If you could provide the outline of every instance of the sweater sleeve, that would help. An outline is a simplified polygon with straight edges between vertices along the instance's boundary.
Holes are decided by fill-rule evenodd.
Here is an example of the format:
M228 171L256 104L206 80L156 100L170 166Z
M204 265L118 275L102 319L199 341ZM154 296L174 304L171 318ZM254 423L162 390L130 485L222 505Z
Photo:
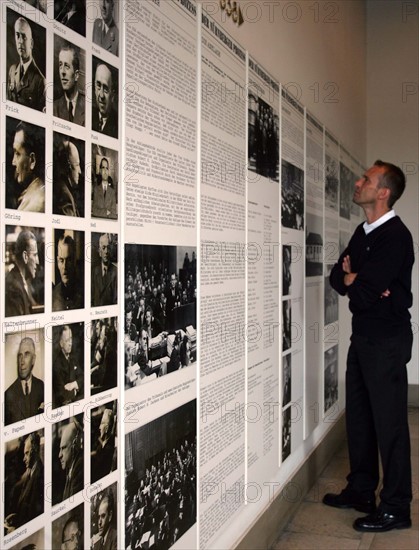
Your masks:
M347 294L348 288L344 283L344 279L345 273L342 268L343 258L349 254L349 247L344 250L344 251L339 258L338 262L334 264L334 265L330 274L329 280L331 285L333 289L343 296Z

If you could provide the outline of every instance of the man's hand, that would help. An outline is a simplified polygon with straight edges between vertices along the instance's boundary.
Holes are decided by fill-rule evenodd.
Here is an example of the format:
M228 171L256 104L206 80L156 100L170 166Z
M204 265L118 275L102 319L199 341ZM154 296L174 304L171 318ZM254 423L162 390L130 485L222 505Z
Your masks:
M380 298L385 298L389 296L390 296L391 293L389 289L387 289L381 294Z
M348 255L344 257L342 264L342 268L345 273L344 280L344 282L345 286L349 286L353 283L357 276L357 273L352 273L351 270L351 263L350 256Z

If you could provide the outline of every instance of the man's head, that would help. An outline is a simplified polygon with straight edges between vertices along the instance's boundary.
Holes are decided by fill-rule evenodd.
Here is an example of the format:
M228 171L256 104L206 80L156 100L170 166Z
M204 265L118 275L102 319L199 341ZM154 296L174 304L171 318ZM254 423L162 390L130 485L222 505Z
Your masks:
M25 230L19 233L16 243L15 252L16 260L21 270L24 270L24 277L34 279L36 275L37 265L39 265L39 258L36 237L32 232Z
M63 528L62 535L62 541L61 550L79 550L83 547L79 545L82 544L82 533L79 525L79 521L77 517L71 516L66 522Z
M108 531L112 520L113 514L113 500L111 494L107 494L102 500L99 506L98 513L98 532L101 537L104 537Z
M76 260L75 253L75 243L73 238L69 235L65 235L59 239L57 249L57 264L62 283L66 286L70 286L74 283L75 277Z
M18 184L25 187L37 176L42 162L42 153L40 140L38 136L35 127L24 122L20 122L16 127L13 143L13 152L12 165L15 169L15 179Z
M21 63L25 63L29 62L32 58L33 43L32 32L31 28L27 20L20 16L16 21L14 26L16 47Z
M114 85L111 71L108 66L102 63L97 66L94 80L96 104L99 111L102 117L107 118L109 115L113 107L114 95Z
M72 332L71 328L67 325L63 325L61 328L60 335L59 344L62 351L67 355L71 354L72 348Z
M40 456L40 436L35 432L30 434L29 434L25 440L24 447L24 452L23 461L26 468L32 468Z
M147 332L143 327L140 331L140 346L141 348L145 353L148 349L148 334Z
M152 308L151 307L147 307L145 314L145 323L147 327L150 327L152 322L153 316Z
M114 0L100 0L100 4L101 14L103 20L106 24L108 26L112 23L113 14Z
M17 357L17 361L18 379L26 381L30 378L36 360L35 345L33 339L29 337L26 337L21 340L18 351Z
M63 470L68 470L71 466L75 456L79 452L80 448L80 436L79 431L74 421L72 421L63 428L61 436L59 451L59 459Z
M113 428L114 418L113 412L109 409L105 409L102 416L101 422L99 428L100 433L100 437L103 441L104 440L110 437Z
M406 183L405 176L401 169L393 164L377 160L364 174L355 184L355 189L353 197L353 202L361 207L376 206L381 206L383 210L387 210L391 209L396 201L400 198L404 191Z
M57 169L63 179L69 183L72 188L77 187L81 173L80 162L80 158L78 150L74 143L67 139L66 139L60 143L58 147L57 158Z
M79 71L80 63L77 51L74 47L69 45L61 48L58 58L59 68L59 74L62 88L68 98L72 100L77 90L77 82L79 78Z
M130 329L132 323L132 319L133 313L131 308L128 308L125 313L125 329L127 333Z
M176 274L174 273L171 274L170 285L171 289L175 290L177 282Z
M104 266L108 266L108 265L110 261L110 245L109 238L108 234L102 234L99 239L99 244L98 249L99 255Z
M105 157L101 159L99 170L100 168L100 173L102 182L107 182L109 178L109 164L108 160Z

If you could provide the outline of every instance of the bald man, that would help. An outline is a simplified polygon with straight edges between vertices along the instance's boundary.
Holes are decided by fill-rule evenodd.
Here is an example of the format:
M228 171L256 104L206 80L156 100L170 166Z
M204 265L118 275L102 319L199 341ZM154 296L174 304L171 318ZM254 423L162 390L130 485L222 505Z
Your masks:
M45 111L45 88L46 84L44 76L34 61L32 53L34 45L34 41L32 35L32 30L27 20L20 16L15 22L14 31L16 47L17 53L19 57L19 63L13 65L9 68L7 91L7 99L40 111Z
M83 201L84 197L80 197L79 184L81 174L80 157L78 150L75 144L68 139L64 139L58 146L54 158L53 204L53 213L68 216L79 217L84 215Z
M115 100L115 91L117 88L117 82L114 82L113 74L109 66L103 63L99 63L96 68L94 80L94 84L95 100L92 104L92 129L117 139L118 135L118 124L116 108L114 104Z
M65 485L62 497L62 501L74 495L83 489L84 476L82 446L82 429L74 419L69 424L64 427L62 431L58 458L59 458L62 470L65 471L66 477Z

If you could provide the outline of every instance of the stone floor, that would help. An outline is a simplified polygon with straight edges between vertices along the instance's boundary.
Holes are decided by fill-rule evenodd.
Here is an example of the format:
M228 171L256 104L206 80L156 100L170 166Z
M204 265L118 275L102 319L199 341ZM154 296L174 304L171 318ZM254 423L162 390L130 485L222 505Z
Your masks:
M419 550L419 409L411 408L409 413L412 454L413 496L412 509L412 529L396 530L385 533L376 534L370 533L359 533L352 528L352 524L355 519L364 515L354 510L343 510L327 507L322 504L322 496L327 492L339 492L347 484L345 479L348 469L348 457L346 441L341 447L325 469L300 506L297 512L280 535L271 550L307 550L311 549L356 550L383 549L394 550Z

